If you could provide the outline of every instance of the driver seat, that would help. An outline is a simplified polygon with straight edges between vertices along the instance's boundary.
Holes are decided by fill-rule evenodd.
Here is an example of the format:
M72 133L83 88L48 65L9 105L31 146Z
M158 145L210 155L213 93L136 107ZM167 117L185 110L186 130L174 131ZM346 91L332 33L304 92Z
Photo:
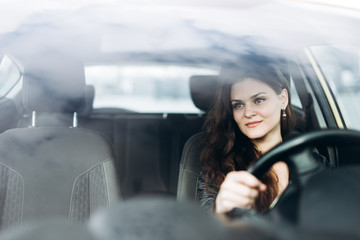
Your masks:
M177 200L198 203L197 188L201 170L200 163L200 153L204 146L204 137L203 133L197 133L188 139L184 146L180 162L177 195ZM190 77L190 90L192 99L196 107L207 113L215 102L219 79L217 75L199 75Z

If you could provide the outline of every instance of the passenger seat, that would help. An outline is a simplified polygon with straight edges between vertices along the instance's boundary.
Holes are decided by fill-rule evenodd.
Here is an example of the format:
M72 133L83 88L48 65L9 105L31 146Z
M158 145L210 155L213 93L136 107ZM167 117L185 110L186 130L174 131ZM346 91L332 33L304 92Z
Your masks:
M85 221L97 209L108 206L120 200L119 191L113 164L113 153L112 146L106 138L97 132L77 127L76 113L82 110L85 104L85 80L83 66L67 60L49 60L25 66L26 71L23 81L23 105L27 111L33 113L30 127L9 129L0 135L0 228L4 228L20 226L23 221L30 221L45 217L64 216L70 220ZM36 113L45 113L74 114L73 120L67 127L61 126L50 126L44 127L37 124L36 119Z

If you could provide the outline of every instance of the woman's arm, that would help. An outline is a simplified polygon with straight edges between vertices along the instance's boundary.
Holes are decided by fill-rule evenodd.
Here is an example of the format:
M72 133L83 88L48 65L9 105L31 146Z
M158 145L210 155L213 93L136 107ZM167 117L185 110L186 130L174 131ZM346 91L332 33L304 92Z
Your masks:
M255 201L259 195L259 193L265 191L267 187L263 183L250 173L246 171L232 171L227 174L224 181L221 185L215 201L215 213L221 214L229 212L235 208L241 208L250 209L254 208Z
M234 171L227 174L223 183L221 185L219 190L210 181L206 188L206 184L202 173L199 179L198 193L199 195L200 206L210 212L214 212L220 214L229 212L235 208L253 208L255 199L257 198L260 192L266 190L266 185L261 182L255 177L249 173L245 171Z

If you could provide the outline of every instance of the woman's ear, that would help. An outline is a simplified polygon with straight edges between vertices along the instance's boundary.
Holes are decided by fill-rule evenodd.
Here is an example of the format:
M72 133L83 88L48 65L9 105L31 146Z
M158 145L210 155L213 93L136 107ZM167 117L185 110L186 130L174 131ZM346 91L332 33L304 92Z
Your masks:
M280 96L281 100L281 107L282 109L286 109L286 108L288 105L289 101L289 97L287 89L283 88L285 89L282 89Z

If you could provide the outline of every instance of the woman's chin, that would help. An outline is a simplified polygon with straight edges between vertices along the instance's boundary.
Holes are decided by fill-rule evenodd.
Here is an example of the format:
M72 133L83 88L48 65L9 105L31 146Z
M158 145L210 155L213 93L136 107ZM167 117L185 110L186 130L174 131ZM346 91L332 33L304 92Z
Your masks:
M262 141L260 140L264 138L264 134L260 133L250 133L252 134L247 134L247 136L250 140L255 141Z

